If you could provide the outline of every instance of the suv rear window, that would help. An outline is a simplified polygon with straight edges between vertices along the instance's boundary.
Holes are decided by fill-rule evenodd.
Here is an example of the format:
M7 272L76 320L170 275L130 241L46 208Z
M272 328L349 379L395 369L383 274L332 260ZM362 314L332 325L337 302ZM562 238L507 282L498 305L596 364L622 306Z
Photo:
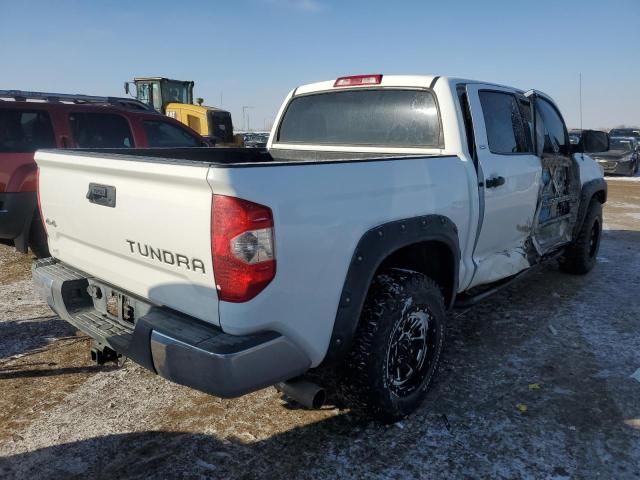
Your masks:
M168 122L153 120L143 122L147 138L148 147L196 147L201 146L202 141L190 134L186 130Z
M81 148L130 148L134 147L133 137L127 121L123 116L117 114L107 113L86 112L76 113L71 113L69 118L73 137L77 146Z
M48 112L36 110L6 109L0 109L0 152L29 153L42 148L55 148L56 144L53 129Z
M284 143L296 143L338 145L357 145L411 147L439 147L442 143L442 138L439 114L435 99L431 92L422 90L367 89L363 90L339 91L301 96L293 99L289 105L279 128L277 141Z

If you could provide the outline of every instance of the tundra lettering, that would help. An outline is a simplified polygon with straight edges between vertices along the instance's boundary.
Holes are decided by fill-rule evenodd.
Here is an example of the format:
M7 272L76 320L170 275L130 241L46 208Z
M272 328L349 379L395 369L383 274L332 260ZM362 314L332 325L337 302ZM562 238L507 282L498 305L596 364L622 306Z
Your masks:
M171 252L163 249L155 248L149 245L143 244L136 241L126 240L129 245L131 254L136 254L136 249L139 256L147 257L155 259L168 265L184 266L187 270L198 271L204 274L205 272L205 266L203 261L195 258L191 259L184 255ZM133 248L135 244L137 248Z

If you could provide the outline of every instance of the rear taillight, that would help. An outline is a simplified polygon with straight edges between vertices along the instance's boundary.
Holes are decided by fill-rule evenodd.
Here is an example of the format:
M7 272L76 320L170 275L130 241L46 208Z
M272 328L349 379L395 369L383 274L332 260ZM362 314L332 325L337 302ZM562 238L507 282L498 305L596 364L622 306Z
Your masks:
M221 195L213 195L212 206L211 234L213 266L217 289L220 300L231 302L245 302L255 297L273 280L276 270L276 262L274 252L273 216L271 208L238 198Z
M346 87L351 86L372 85L376 85L381 83L382 78L382 74L375 74L373 75L362 75L342 77L338 78L334 83L334 87Z
M40 217L41 223L42 223L44 232L48 236L46 225L45 220L44 222L44 217L41 206L40 187L40 169L41 168L37 167L36 172L36 183L37 203L38 213Z

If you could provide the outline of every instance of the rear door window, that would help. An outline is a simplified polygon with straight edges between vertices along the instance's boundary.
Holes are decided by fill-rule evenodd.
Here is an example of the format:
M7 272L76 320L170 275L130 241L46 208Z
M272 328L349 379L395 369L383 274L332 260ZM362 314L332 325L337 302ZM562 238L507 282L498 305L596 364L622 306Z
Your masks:
M180 127L167 122L156 120L148 120L143 122L144 128L147 138L147 143L149 147L198 147L202 144L201 140Z
M284 143L300 143L316 145L349 145L403 147L441 147L443 143L439 113L434 95L429 91L415 90L368 89L364 90L336 91L295 97L289 104L279 128L277 141Z
M8 109L0 109L0 152L6 153L10 152L23 153L29 153L44 148L56 148L55 136L49 114L45 111L34 110Z
M69 117L72 134L78 148L130 148L134 147L133 137L127 119L120 115L111 113L85 112L73 112Z
M531 151L527 137L529 128L523 121L516 97L512 94L492 91L480 91L479 95L483 113L489 148L492 153L503 154L523 153Z

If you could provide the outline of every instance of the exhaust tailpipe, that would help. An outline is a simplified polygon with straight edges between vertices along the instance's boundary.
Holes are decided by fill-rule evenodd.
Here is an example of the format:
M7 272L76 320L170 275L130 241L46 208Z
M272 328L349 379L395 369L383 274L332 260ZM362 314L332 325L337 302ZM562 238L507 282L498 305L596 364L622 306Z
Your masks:
M303 406L308 409L320 409L324 404L326 400L326 393L323 388L312 382L299 378L298 378L276 384L276 389L283 393Z

